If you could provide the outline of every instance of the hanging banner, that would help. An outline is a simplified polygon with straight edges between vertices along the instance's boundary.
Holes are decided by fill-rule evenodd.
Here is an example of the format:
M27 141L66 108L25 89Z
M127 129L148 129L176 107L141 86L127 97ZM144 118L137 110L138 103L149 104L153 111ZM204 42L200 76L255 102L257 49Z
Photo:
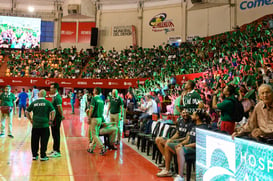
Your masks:
M76 43L76 22L62 22L61 25L61 43Z
M94 22L79 22L78 27L78 43L90 43L91 35L91 29L95 27L96 27L96 23Z

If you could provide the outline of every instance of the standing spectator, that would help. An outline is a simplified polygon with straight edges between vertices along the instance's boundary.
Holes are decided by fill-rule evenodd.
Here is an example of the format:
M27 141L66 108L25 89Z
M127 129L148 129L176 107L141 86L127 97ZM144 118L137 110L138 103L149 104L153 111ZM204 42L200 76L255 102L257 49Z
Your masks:
M17 113L17 103L18 99L17 101L18 95L18 91L19 90L15 89L14 93L16 101L14 101L14 115L18 114Z
M38 94L39 90L35 87L37 86L34 86L32 92L32 97L31 95L32 101L32 102L36 100L38 98Z
M31 148L32 152L33 160L37 160L38 156L39 144L41 145L40 150L40 157L41 161L46 161L49 159L46 155L46 153L49 137L50 136L49 125L54 119L55 115L55 111L53 105L49 101L45 99L46 95L46 91L42 89L38 94L38 99L33 102L30 105L27 109L27 117L33 126L32 128L31 141ZM30 115L30 112L33 112L33 116Z
M56 114L55 118L51 126L51 130L53 139L53 150L49 155L49 157L53 157L54 158L59 157L61 156L60 149L60 127L62 120L64 120L62 105L62 99L59 93L58 92L59 88L59 84L57 83L52 83L50 86L50 92L53 96L52 99L52 103L54 107Z
M234 132L235 126L235 120L232 120L232 115L234 111L233 101L231 100L237 101L234 99L236 99L234 95L235 95L235 90L234 86L230 85L228 85L224 88L223 92L223 96L224 94L225 98L223 101L223 102L217 104L217 97L218 91L215 92L213 96L212 107L214 109L220 109L221 111L221 125L220 127L221 131L225 131L231 134Z
M200 102L202 101L200 95L194 90L195 84L192 80L188 80L185 85L185 89L179 97L175 100L174 115L179 115L179 114L182 110L183 109L187 109L187 112L191 114L195 111L196 111Z
M28 91L28 105L30 105L32 101L32 92L30 88Z
M118 91L117 89L113 89L112 92L112 96L110 98L110 104L108 104L107 118L110 110L110 122L114 123L118 129L118 134L117 141L120 142L121 132L120 132L122 124L121 126L120 123L124 116L123 102L122 98L118 96Z
M76 91L75 89L73 93L71 90L69 94L72 111L71 115L72 114L75 114L74 108L76 97Z
M83 114L84 112L85 117L86 115L86 113L88 101L87 98L88 100L88 93L89 93L87 89L84 89L83 91L84 95L83 95L81 100L80 103L80 109Z
M13 112L13 108L15 100L15 96L12 92L11 94L11 86L9 85L8 84L5 88L4 93L1 94L0 97L1 113L2 111L1 118L1 130L0 137L4 137L5 135L5 125L6 117L9 117L8 130L8 135L10 138L14 138L14 136L12 134L12 130Z
M99 137L99 130L102 123L103 116L104 102L101 97L100 95L101 93L101 88L97 87L93 89L93 92L94 96L91 101L91 103L89 109L86 111L90 114L88 114L88 118L89 130L91 131L92 141L90 142L88 152L92 153L96 146L97 143L100 149L101 149L100 154L103 155L105 154L106 150L101 141Z
M26 109L26 105L28 97L28 95L25 91L25 88L22 88L22 92L20 93L19 94L16 100L17 102L19 99L19 119L21 119L21 113L22 107L24 112L24 117L26 117L26 112L25 114Z

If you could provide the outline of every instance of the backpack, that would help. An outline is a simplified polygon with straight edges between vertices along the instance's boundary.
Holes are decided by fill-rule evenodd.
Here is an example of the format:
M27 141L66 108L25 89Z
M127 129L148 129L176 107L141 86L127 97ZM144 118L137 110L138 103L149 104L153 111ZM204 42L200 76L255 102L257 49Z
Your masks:
M233 105L233 109L234 107L231 117L232 117L232 121L236 122L240 122L243 118L244 114L244 109L242 104L241 101L240 102L237 98L235 99L226 98L231 101L232 101Z

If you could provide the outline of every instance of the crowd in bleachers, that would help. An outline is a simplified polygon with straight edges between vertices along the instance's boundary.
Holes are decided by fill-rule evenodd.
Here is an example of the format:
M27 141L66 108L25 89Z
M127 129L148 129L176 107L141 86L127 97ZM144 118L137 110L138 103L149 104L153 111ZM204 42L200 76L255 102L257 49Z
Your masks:
M90 56L89 52L81 50L78 54L76 48L60 50L44 50L33 52L27 51L23 54L18 51L11 54L6 76L18 77L31 76L40 77L83 78L118 78L154 77L162 81L165 77L198 72L204 72L209 71L209 73L221 80L228 81L235 78L234 82L240 80L236 77L247 79L246 75L253 74L257 72L255 68L264 66L272 62L272 47L270 43L272 42L272 29L269 28L268 19L255 22L246 26L242 29L217 35L209 39L199 38L192 42L183 43L178 47L168 45L163 45L151 48L133 47L119 51L113 50L106 51L101 47L94 50L94 56ZM232 74L232 76L221 77L225 74Z
M70 49L59 50L55 49L51 50L40 50L42 51L27 50L23 53L20 51L12 51L9 57L8 64L6 72L6 76L15 77L32 77L55 78L78 78L82 70L85 66L88 61L89 57L84 51L76 52L76 48Z

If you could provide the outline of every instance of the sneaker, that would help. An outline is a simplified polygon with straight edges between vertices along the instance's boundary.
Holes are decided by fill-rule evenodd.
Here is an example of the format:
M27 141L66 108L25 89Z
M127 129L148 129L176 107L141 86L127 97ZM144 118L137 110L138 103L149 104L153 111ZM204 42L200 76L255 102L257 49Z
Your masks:
M50 159L46 156L47 157L41 157L40 160L42 161L46 161Z
M184 181L184 177L182 177L179 175L177 175L174 179L174 181Z
M50 157L53 158L61 157L61 153L57 152L58 151L53 151L47 155Z
M161 169L165 168L165 165L166 164L162 163L158 165L158 168Z
M117 150L118 148L114 145L110 145L109 148L109 150Z
M93 149L89 148L87 150L88 153L94 153Z
M100 154L100 155L104 156L106 152L106 149L104 148L102 148Z
M32 157L32 160L38 160L38 156L34 157Z
M9 133L8 137L13 138L14 138L14 136L10 134Z
M6 134L2 133L1 132L0 137L5 137L5 135Z
M166 171L168 170L164 169L155 175L159 176L157 177L171 177L173 175L171 171Z

